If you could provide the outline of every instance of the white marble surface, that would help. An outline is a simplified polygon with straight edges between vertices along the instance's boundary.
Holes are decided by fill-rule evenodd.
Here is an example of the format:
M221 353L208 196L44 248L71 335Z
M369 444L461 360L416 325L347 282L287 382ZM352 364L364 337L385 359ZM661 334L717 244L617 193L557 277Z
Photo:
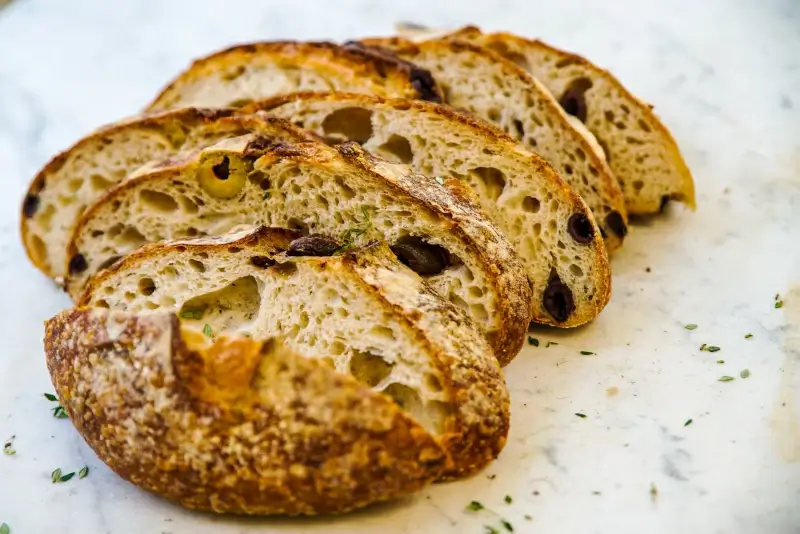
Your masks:
M726 533L788 534L800 532L800 152L800 4L793 0L567 1L285 1L139 0L135 2L17 0L0 13L0 295L0 439L16 434L14 457L0 456L0 518L17 534L313 532L354 533L479 533L507 518L518 533ZM134 113L189 59L234 42L264 38L335 38L387 33L400 18L447 26L473 22L544 38L587 55L612 70L655 107L674 132L696 177L699 209L695 214L673 206L665 216L635 226L623 249L614 259L614 295L604 314L590 326L571 332L537 331L541 346L528 348L505 370L513 397L512 429L507 449L485 473L467 481L433 487L416 498L336 519L304 520L244 520L189 513L146 494L116 478L83 443L67 420L52 418L41 392L52 391L41 350L42 321L68 304L67 299L27 263L17 235L18 206L29 178L52 154L100 124ZM90 465L90 477L54 486L49 480L52 469L77 470ZM470 500L479 500L499 515L464 511ZM723 347L715 354L697 350L701 342ZM786 300L782 310L773 307L776 292ZM737 377L732 383L717 382L721 374ZM698 323L697 331L684 330L684 323ZM545 349L547 339L560 343Z

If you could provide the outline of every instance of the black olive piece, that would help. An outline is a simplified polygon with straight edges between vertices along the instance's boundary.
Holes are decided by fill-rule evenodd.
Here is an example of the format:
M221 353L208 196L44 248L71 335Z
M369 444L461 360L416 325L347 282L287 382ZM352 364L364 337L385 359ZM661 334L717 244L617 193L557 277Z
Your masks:
M68 267L68 271L70 275L79 274L83 272L88 268L88 264L85 257L79 253L72 257L69 262Z
M578 118L580 121L585 123L587 116L587 107L585 97L585 92L593 86L592 82L587 78L581 77L572 81L567 87L559 100L559 102L565 112Z
M568 286L556 275L550 279L544 292L543 299L543 305L546 311L554 318L556 322L562 323L566 321L574 311L575 307L573 295Z
M330 256L340 249L341 245L333 238L316 234L304 236L294 240L289 244L289 249L287 253L290 256Z
M212 172L218 179L223 180L228 180L230 173L230 162L229 158L225 155L221 163L212 166Z
M567 228L569 233L574 240L580 244L587 245L592 242L594 235L594 228L590 219L584 213L574 213L568 220Z
M441 273L448 266L448 254L446 249L437 245L429 244L418 238L406 238L389 247L401 262L420 275L433 275Z
M262 268L267 268L275 265L276 261L268 257L264 256L252 256L250 259L251 264L257 267Z
M23 213L26 218L30 218L34 216L38 209L40 204L40 199L38 195L34 195L30 194L25 197L23 205Z
M615 234L621 238L624 238L628 232L628 228L625 223L620 213L616 211L613 211L606 216L606 222L608 226Z
M426 101L437 103L442 103L442 99L441 96L437 90L435 81L430 71L419 68L413 68L410 75L411 86L420 94L420 99Z

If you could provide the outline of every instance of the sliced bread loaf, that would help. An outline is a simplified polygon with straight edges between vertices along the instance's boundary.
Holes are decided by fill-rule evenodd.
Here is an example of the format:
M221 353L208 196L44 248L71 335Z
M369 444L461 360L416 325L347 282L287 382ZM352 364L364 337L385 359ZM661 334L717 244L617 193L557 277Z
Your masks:
M250 133L258 133L278 141L293 142L311 141L309 135L283 121L265 117L233 115L233 109L209 109L187 108L127 119L97 130L54 158L39 172L30 185L22 206L21 231L27 254L36 267L52 278L63 278L66 274L66 246L79 216L93 202L143 164L155 160L161 160L183 151L188 151L212 144L224 138Z
M170 83L148 107L149 111L191 106L213 107L240 106L250 101L296 91L343 91L373 93L378 95L434 101L442 101L437 86L428 71L392 55L364 50L357 46L345 46L324 42L305 42L283 41L279 42L260 42L235 46L197 60Z
M132 315L104 310L70 310L48 321L45 342L48 368L61 403L80 434L103 462L127 481L188 508L222 513L307 515L344 512L377 502L411 494L436 478L448 459L433 435L416 422L386 396L372 391L351 377L330 370L322 361L304 358L276 341L255 341L242 336L224 337L212 342L195 330L180 327L175 317L165 314Z
M448 34L449 38L469 41L488 48L512 61L535 77L553 94L565 111L584 123L603 148L608 162L623 191L628 212L634 214L651 214L660 211L669 200L681 201L694 209L695 203L694 183L690 172L673 137L648 104L635 97L608 71L599 67L583 57L554 47L539 40L528 39L507 32L483 33L476 27L470 26Z
M344 93L295 93L255 103L242 109L242 113L266 111L312 131L330 142L355 141L374 154L391 161L410 164L414 170L428 176L459 179L474 191L483 210L504 233L525 265L533 287L534 322L572 326L591 320L607 303L610 293L610 276L607 257L600 234L585 204L544 160L492 125L446 106L426 102ZM548 298L551 286L566 285L570 290L575 309L571 312Z
M513 63L486 49L473 44L448 39L432 40L416 43L400 38L378 38L361 41L366 45L390 51L431 71L442 89L445 102L498 125L511 136L529 146L550 163L587 203L605 236L608 250L619 248L627 232L627 215L621 191L598 147L594 146L589 135L580 132L552 96L536 79Z
M426 278L444 297L465 308L488 336L500 362L508 362L521 348L532 312L530 285L524 267L508 241L472 202L432 179L410 172L407 166L389 163L371 156L353 142L332 148L321 143L277 144L255 134L228 139L182 158L148 165L111 190L86 211L76 227L68 249L69 271L66 287L71 296L78 297L89 276L145 243L191 236L218 235L242 223L293 228L327 236L337 249L376 240L389 242L398 257ZM559 298L567 293L567 287L558 287Z
M367 386L388 396L442 444L452 461L446 470L447 476L465 476L484 466L502 450L508 428L508 396L491 350L467 314L439 296L423 279L399 262L385 244L374 245L333 256L320 256L328 252L309 246L309 236L287 242L292 232L262 228L216 237L146 246L92 279L79 304L136 312L153 311L177 313L181 320L216 340L223 333L262 339L280 335L291 348L310 358L322 360L341 373L349 373ZM326 395L322 390L307 392L311 395Z

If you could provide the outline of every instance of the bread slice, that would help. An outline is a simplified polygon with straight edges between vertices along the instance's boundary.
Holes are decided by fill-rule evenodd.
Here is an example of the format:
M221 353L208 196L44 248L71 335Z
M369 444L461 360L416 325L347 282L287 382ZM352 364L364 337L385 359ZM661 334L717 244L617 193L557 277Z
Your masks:
M584 123L603 148L610 166L623 191L628 212L634 214L651 214L661 211L669 200L682 201L693 209L695 205L694 183L690 172L673 137L648 104L635 97L610 73L580 56L554 47L539 40L528 39L507 32L483 33L477 27L469 26L450 33L448 37L472 42L488 48L517 64L536 78L556 97L563 108Z
M148 107L149 111L191 106L211 107L240 106L250 101L295 91L343 91L371 93L383 96L440 101L441 97L435 81L428 71L393 56L365 50L357 46L318 42L278 41L238 45L197 60L169 84Z
M397 261L385 243L326 257L292 256L310 252L304 244L309 236L286 243L292 235L288 231L260 228L218 237L149 245L93 278L79 304L136 313L150 311L177 313L184 323L203 328L213 340L222 333L261 339L280 335L291 348L311 358L323 359L340 373L349 373L368 386L389 396L444 446L452 460L446 476L464 476L482 468L502 450L508 426L508 398L498 366L487 343L464 312L440 297L423 279Z
M459 112L449 107L426 102L344 93L296 93L255 103L242 109L242 113L265 111L308 129L331 142L356 141L370 152L386 159L409 164L417 171L428 176L459 179L475 192L483 210L504 233L525 265L533 287L534 321L550 324L573 325L593 318L607 302L610 294L610 276L607 257L600 234L585 204L545 161L490 124ZM571 317L560 316L552 301L545 298L549 286L565 284L571 291L575 309Z
M500 362L507 363L521 348L531 316L531 289L523 265L504 236L472 203L432 179L410 172L407 166L392 164L375 158L353 143L331 148L322 143L276 144L254 134L228 139L178 160L155 163L142 169L110 191L85 212L77 226L68 249L70 264L66 288L73 298L78 296L89 276L145 243L185 237L216 235L242 224L297 228L313 234L323 234L336 241L336 246L346 247L374 240L387 241L401 259L421 273L444 297L465 308L487 334ZM559 297L567 292L564 288L558 288Z
M82 139L67 150L53 158L35 177L30 185L22 206L21 231L27 254L36 267L52 278L63 278L66 274L66 246L79 216L93 202L139 167L147 162L168 158L181 151L189 151L212 144L224 138L250 133L258 133L279 141L292 142L312 141L311 136L283 121L262 116L236 116L233 109L215 109L187 108L131 118L102 128Z
M197 331L179 325L174 314L132 314L95 310L68 310L47 322L45 343L48 367L60 401L80 434L103 462L125 480L188 508L222 513L307 515L344 512L376 502L408 495L436 479L448 457L433 436L387 397L326 366L322 360L305 358L275 341L255 341L239 335L210 341Z
M375 38L362 41L365 45L391 51L403 58L430 70L442 89L445 102L499 126L510 135L528 145L550 163L587 203L604 234L609 252L618 248L627 233L627 215L621 191L598 147L592 145L590 134L586 136L579 131L549 92L534 78L511 62L484 48L461 41L442 39L416 43L400 38Z

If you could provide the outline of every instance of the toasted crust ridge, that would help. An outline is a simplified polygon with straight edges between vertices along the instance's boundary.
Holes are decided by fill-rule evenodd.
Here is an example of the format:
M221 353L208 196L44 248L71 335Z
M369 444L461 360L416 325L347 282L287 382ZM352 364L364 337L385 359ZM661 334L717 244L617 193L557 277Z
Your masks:
M436 478L447 461L445 453L432 437L388 399L316 361L303 358L276 342L224 337L210 343L197 332L179 328L177 317L163 314L137 315L88 309L66 311L47 322L45 342L47 362L59 398L79 432L105 463L126 480L186 507L223 513L306 515L343 512L412 493Z

